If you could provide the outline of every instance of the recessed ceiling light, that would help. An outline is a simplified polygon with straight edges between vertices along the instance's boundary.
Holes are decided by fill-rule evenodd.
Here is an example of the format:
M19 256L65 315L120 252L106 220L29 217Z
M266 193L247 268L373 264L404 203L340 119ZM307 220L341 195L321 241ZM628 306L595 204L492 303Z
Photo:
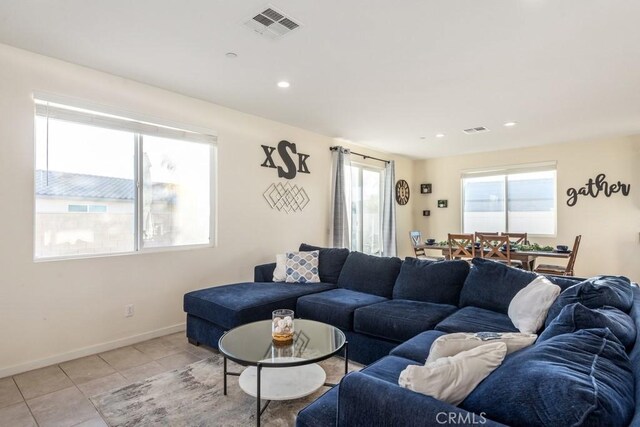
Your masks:
M442 138L446 135L443 133L439 133L435 135L437 139L438 138Z
M513 127L517 125L519 123L512 121L510 122L508 122L504 123L504 126L507 127Z
M229 52L225 54L226 57L232 59L236 58L239 56L235 53L233 52Z
M287 81L281 81L277 83L277 86L281 88L288 88L290 87L290 83Z

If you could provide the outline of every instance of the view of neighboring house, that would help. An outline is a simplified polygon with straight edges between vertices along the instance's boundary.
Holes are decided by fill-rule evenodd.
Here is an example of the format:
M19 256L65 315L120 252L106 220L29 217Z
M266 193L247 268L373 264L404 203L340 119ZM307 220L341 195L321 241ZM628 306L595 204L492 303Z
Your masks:
M135 201L136 191L135 181L129 179L52 171L36 170L36 230L35 237L36 257L51 257L100 253L114 253L132 251L135 243L134 230L136 223ZM171 184L154 183L150 200L144 204L143 215L146 230L154 230L143 238L147 244L163 242L170 243L172 239L174 203L177 196L176 186Z

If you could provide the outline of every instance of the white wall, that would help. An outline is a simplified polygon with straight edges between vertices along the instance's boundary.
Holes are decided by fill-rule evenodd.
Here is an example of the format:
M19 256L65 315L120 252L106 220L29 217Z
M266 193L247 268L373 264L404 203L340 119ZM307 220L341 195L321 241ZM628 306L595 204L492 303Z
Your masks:
M275 253L297 248L300 242L325 245L328 237L330 154L331 139L320 135L121 78L5 46L0 44L0 190L2 196L0 254L0 377L103 350L182 328L185 316L182 310L182 296L187 291L209 286L252 279L253 265L273 261ZM162 119L217 130L219 138L218 165L218 245L214 248L51 262L33 263L34 154L33 91L42 91ZM299 174L293 181L308 191L311 202L303 212L286 214L269 208L262 195L270 183L279 181L274 170L260 167L264 159L261 144L274 146L283 139L296 143L299 151L309 154L308 165L312 174ZM413 219L411 203L398 209L400 257L412 254L407 235ZM357 149L377 156L396 160L396 178L412 179L414 163L408 159ZM125 304L135 304L136 314L131 318L124 318Z
M461 171L470 169L551 161L557 161L558 206L557 217L557 238L530 237L532 241L550 245L563 244L572 245L576 235L582 234L582 241L576 263L576 275L587 276L599 274L619 274L626 275L635 281L640 280L640 170L640 136L599 141L575 142L427 160L416 162L414 169L414 186L424 183L433 183L433 193L429 195L419 195L414 204L414 225L426 236L446 241L447 233L461 232ZM610 184L619 181L631 185L629 197L623 197L620 192L608 198L603 195L595 198L581 196L574 207L567 206L566 190L571 187L578 188L600 173L605 173ZM438 199L448 199L448 209L438 209L436 205ZM431 217L421 217L422 209L431 209ZM541 259L546 263L562 263L563 260Z

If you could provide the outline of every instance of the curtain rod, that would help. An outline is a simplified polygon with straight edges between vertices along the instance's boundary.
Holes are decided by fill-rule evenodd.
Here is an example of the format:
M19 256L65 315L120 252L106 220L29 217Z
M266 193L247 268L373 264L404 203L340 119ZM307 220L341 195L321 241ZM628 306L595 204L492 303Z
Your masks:
M351 151L350 150L350 154L351 154L363 157L366 161L366 159L370 159L386 163L390 163L390 161L388 160L377 158L372 156L366 155L359 153ZM337 145L333 147L330 147L330 151L334 151L338 149Z

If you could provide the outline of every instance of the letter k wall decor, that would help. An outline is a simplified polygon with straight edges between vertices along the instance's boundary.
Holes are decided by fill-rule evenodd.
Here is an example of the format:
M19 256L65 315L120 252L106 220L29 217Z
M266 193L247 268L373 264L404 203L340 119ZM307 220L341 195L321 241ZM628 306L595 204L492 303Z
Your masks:
M296 144L283 140L278 143L277 147L261 145L265 155L265 159L261 166L268 168L276 169L278 177L290 180L294 179L298 173L310 174L307 162L310 156L306 154L297 152ZM293 185L287 181L286 183L279 182L271 184L263 194L263 196L271 208L288 213L291 212L302 211L308 204L310 200L306 192L303 187L297 185Z

